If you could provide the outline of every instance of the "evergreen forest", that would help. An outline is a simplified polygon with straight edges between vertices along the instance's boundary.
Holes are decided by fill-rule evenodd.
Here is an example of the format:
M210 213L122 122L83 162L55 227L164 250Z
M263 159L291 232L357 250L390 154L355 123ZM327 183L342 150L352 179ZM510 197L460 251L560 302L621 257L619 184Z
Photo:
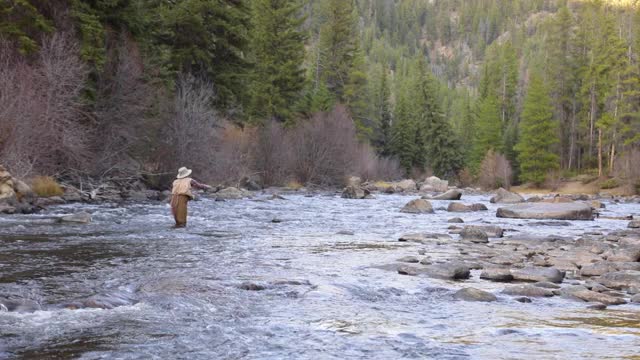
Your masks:
M640 1L633 0L0 0L0 163L19 176L49 175L69 179L121 177L141 177L152 186L162 186L180 165L192 167L207 181L230 182L253 176L265 186L288 184L340 185L351 175L374 181L433 175L466 185L478 184L490 188L526 183L538 186L582 174L628 185L637 192L640 181Z

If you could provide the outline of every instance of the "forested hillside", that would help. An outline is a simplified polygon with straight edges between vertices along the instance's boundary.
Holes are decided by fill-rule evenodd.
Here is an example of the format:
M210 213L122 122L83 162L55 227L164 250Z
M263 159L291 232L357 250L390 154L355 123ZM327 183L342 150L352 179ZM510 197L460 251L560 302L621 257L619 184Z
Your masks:
M486 188L525 181L538 184L583 172L638 186L640 157L640 2L632 0L187 0L0 0L0 162L22 176L48 174L69 178L121 176L143 176L150 182L182 165L192 166L211 181L236 181L247 176L258 177L264 185L289 183L338 184L349 174L377 180L431 173L467 184L478 182Z

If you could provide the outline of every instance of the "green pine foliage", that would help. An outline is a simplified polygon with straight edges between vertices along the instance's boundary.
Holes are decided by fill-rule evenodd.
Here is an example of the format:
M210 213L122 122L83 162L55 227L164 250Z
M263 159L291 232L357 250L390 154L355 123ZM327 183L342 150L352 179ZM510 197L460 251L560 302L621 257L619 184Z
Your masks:
M251 81L249 91L250 102L247 110L251 122L260 123L266 119L274 119L281 122L293 122L294 110L292 105L299 99L305 80L302 66L304 58L304 36L300 29L304 19L301 15L301 6L299 0L256 0L251 3L251 32L250 47L252 51L254 66L251 73Z
M518 160L520 164L520 176L522 181L541 185L545 180L549 172L559 167L559 157L555 152L554 146L558 143L557 134L557 124L553 117L553 108L548 91L540 76L535 75L531 77L523 108L520 139L515 148L518 154Z
M43 33L50 33L53 29L53 24L37 7L38 2L31 0L4 0L0 2L0 38L6 38L17 43L17 47L22 54L28 54L33 53L38 50L38 36Z

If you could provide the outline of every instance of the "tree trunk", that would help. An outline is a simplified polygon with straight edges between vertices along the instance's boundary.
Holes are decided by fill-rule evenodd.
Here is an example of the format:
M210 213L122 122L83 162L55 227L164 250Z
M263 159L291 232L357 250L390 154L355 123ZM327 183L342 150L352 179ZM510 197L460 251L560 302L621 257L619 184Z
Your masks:
M609 168L608 172L610 176L613 174L614 166L615 155L616 151L616 146L614 141L611 146L610 157L609 164Z
M603 173L602 164L602 129L598 129L598 176L602 178Z

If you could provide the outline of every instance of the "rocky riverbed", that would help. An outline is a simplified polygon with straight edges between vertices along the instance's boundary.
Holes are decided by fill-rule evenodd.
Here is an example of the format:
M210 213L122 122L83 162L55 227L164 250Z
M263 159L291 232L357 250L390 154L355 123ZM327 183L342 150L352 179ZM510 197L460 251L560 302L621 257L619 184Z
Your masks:
M464 193L447 200L422 199L427 202L413 202L419 211L401 211L407 204L421 196L374 193L366 199L343 199L340 193L287 194L254 193L251 199L217 201L212 197L191 203L189 228L173 231L168 204L159 202L135 203L71 204L50 207L36 215L0 215L0 358L162 358L376 358L501 359L524 358L620 358L637 356L640 345L640 229L624 217L640 214L640 205L603 200L596 220L536 220L495 217L499 207L512 206L489 202L490 196ZM91 215L90 223L59 223L61 216L80 213Z

